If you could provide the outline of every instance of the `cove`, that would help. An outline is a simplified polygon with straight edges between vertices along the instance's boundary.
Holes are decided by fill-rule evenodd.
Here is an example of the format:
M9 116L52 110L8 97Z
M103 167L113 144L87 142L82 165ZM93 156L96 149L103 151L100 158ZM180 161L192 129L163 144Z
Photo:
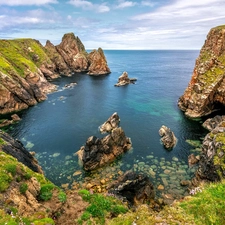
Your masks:
M62 77L52 82L58 86L58 91L48 95L47 100L20 113L21 121L11 126L8 131L13 137L19 139L29 151L36 151L36 156L45 173L46 177L58 185L67 184L71 187L78 187L87 184L96 184L96 191L104 191L106 180L115 179L122 173L128 170L132 170L148 174L156 189L163 186L163 190L157 191L158 196L170 195L174 198L179 198L187 193L187 189L180 186L180 181L190 179L193 175L196 168L189 168L187 161L188 155L194 151L192 146L185 140L198 140L206 134L199 121L188 120L177 106L177 100L183 93L191 77L195 60L200 52L196 51L177 51L173 50L161 51L136 51L108 50L104 52L110 69L112 73L106 76L90 76L83 73L75 74L71 77ZM133 149L124 155L114 163L93 173L85 173L79 164L77 157L74 153L84 144L87 138L93 135L102 137L97 128L109 118L116 111L121 119L120 124L126 135L131 138ZM159 130L162 125L169 127L174 133L178 140L177 144L172 151L166 151L160 141ZM129 77L137 78L137 83L122 87L114 87L119 77L124 71L128 71ZM64 88L69 83L78 83L70 88Z

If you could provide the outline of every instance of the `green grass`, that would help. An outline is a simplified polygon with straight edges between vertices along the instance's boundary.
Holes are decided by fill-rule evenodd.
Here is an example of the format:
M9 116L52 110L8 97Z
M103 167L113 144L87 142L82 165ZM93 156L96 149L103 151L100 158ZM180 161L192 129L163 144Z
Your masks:
M105 219L107 216L112 217L118 216L120 214L126 213L128 210L121 202L113 197L109 196L104 196L100 194L91 194L89 191L85 190L80 190L79 193L82 196L83 200L84 200L90 203L88 207L87 207L85 211L79 219L77 223L81 224L85 221L90 224L92 218L93 219L95 220L97 224L105 224Z
M21 194L25 194L25 193L27 190L28 189L28 185L25 183L21 183L19 189L19 190Z
M50 183L51 184L45 184L41 186L41 188L39 196L40 200L45 201L47 201L51 199L53 194L53 192L52 194L54 188L56 187L55 185Z
M217 183L211 184L206 186L202 192L195 195L188 201L183 201L185 202L180 203L180 207L185 210L186 214L194 216L194 220L197 225L199 224L210 225L218 225L225 224L225 197L224 199L225 193L225 183L224 179L221 183Z

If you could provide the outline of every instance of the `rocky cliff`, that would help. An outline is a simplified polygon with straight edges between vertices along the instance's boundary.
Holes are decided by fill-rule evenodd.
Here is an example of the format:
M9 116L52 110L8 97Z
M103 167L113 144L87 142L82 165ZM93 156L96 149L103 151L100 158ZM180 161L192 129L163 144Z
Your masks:
M102 50L94 51L88 54L79 38L72 33L68 33L63 36L62 41L59 45L55 46L48 40L45 47L38 40L30 39L0 40L0 114L5 114L24 109L46 99L48 94L56 89L55 85L49 83L49 81L62 75L69 75L78 72L85 72L89 74L101 75L110 73L110 69L108 68L106 59Z
M207 38L200 52L200 54L196 61L195 67L190 81L187 88L184 93L179 99L178 104L181 110L183 110L188 117L194 118L201 117L207 115L216 110L220 109L225 106L225 24L211 29L207 36Z

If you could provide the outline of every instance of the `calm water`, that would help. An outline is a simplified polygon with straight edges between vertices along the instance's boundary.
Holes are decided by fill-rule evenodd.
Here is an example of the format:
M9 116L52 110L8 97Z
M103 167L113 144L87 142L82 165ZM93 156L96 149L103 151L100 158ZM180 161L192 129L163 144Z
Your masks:
M133 150L129 153L125 154L118 162L122 170L131 169L140 162L144 162L148 166L159 163L161 159L166 163L172 162L175 157L181 165L187 165L187 158L192 148L185 140L188 139L198 139L202 136L204 131L198 121L187 120L177 106L177 100L183 93L189 82L199 51L105 51L108 64L112 72L110 75L97 77L89 76L85 74L77 74L72 77L63 77L52 82L59 86L59 91L49 95L47 100L21 113L22 121L10 128L10 133L16 138L20 139L28 149L37 153L37 157L45 172L47 177L57 184L61 184L67 182L71 182L77 179L81 181L85 175L71 177L74 172L81 169L77 162L77 158L73 155L85 142L88 137L94 135L101 137L98 127L116 111L120 117L121 121L120 125L124 130L127 136L131 138L133 145ZM164 149L160 142L159 129L163 124L171 128L178 140L176 147L170 152ZM123 71L127 71L130 78L137 78L137 82L128 86L122 87L114 87L114 85ZM77 84L74 88L68 89L63 89L64 85L75 81ZM160 184L160 180L156 177L156 185ZM156 161L149 161L152 155ZM159 167L153 168L158 173Z

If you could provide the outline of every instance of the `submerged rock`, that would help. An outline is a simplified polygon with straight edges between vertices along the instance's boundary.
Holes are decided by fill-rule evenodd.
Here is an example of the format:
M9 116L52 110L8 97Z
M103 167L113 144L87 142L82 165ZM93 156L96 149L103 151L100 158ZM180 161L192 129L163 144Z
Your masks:
M150 180L146 175L140 174L135 173L128 170L125 174L118 178L118 180L111 185L108 192L126 200L127 201L132 205L136 205L145 203L155 198L155 193L153 185Z
M166 149L172 149L176 144L177 140L174 134L174 133L170 130L171 129L163 125L160 129L159 132L159 133L162 138L159 140L161 140L163 144Z
M105 132L110 132L108 135L102 138L98 138L94 136L89 137L86 142L77 153L80 161L83 166L84 170L89 171L96 169L105 165L113 161L118 157L130 149L132 145L130 138L126 137L125 133L122 128L118 126L120 120L118 115L115 113L100 127L100 131Z
M116 86L123 86L128 84L132 84L130 83L134 84L134 82L138 79L134 78L130 78L129 79L128 74L125 70L122 75L118 78L118 80L117 84L113 85Z

